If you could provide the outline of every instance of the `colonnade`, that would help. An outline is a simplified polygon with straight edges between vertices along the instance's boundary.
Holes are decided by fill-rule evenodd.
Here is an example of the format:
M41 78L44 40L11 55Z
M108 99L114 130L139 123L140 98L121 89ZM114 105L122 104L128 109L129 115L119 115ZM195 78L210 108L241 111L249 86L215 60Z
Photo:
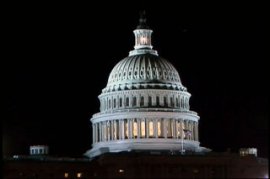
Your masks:
M173 108L184 109L188 110L189 108L189 96L180 94L162 95L158 93L149 94L145 93L146 94L139 92L141 93L127 94L117 94L117 92L114 96L113 94L105 96L100 97L100 111L103 111L117 109L135 107L162 107Z
M198 122L182 119L158 119L144 118L140 119L136 118L130 119L119 119L97 122L99 123L93 123L92 127L93 131L93 143L110 141L117 140L135 139L154 138L181 139L182 137L186 140L191 140L198 141ZM188 134L183 131L188 130L189 132Z

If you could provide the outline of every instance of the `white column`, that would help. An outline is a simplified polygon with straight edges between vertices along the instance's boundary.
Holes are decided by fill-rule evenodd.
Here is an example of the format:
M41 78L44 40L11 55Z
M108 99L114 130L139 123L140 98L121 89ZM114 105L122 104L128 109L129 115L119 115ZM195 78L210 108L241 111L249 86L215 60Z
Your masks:
M176 135L178 140L180 137L179 135L181 131L180 130L180 126L181 122L180 124L180 119L176 119Z
M163 119L163 130L164 138L167 138L167 121L168 123L167 119Z
M103 141L103 133L102 126L102 122L99 123L100 127L100 141Z
M196 138L196 141L199 141L199 135L198 122L196 122L195 126L196 124L196 136L195 134Z
M132 119L128 119L128 139L131 139L132 137Z
M174 129L174 134L173 138L175 138L176 140L177 136L177 126L176 119L173 119L173 121L174 127L173 125Z
M144 95L144 106L147 106L148 108L148 102L149 98L148 95Z
M152 94L152 106L156 106L156 95L154 94Z
M137 95L136 98L137 102L137 106L140 107L141 96L139 95Z
M96 131L95 129L96 135L95 134L96 137L95 142L98 142L98 127L97 123L95 123L95 127Z
M133 100L132 97L133 99L132 95L129 95L129 107L132 107L132 102Z
M121 123L121 128L122 134L121 132L122 138L123 141L125 138L125 126L124 119L121 120L122 125Z
M111 111L114 107L114 100L112 95L111 98Z
M193 125L193 121L190 122L191 134L191 140L195 140L192 138L194 138L194 134Z
M120 98L121 97L117 96L117 108L121 107L120 106Z
M192 123L193 137L194 142L195 140L195 121L193 121Z
M160 106L164 106L164 96L163 95L159 95L159 100Z
M110 122L110 126L111 138L109 139L114 140L114 120L113 120L111 121Z
M106 123L104 120L102 123L102 134L103 132L102 139L103 137L102 141L106 141L107 140L107 136ZM104 128L104 126L105 126L105 127Z
M190 140L193 140L193 123L194 122L190 121L190 132L191 130Z
M119 132L118 130L119 134L119 140L122 140L123 139L122 134L122 119L120 119L118 123L119 127Z
M191 123L192 122L188 121L188 129L190 132L189 136L188 137L189 140L191 140L191 133L192 135L191 127Z
M157 121L158 123L157 119L155 119L153 120L154 124L153 127L154 125L154 134L155 138L158 138L158 126Z
M186 120L184 118L183 120L184 124L183 122L184 126L184 129L187 129ZM183 135L184 139L186 137L184 132Z
M138 133L137 135L138 137L136 138L140 138L141 134L141 119L137 118L137 124L138 128L137 126Z
M146 129L146 138L149 138L149 124L148 121L149 123L148 119L145 119Z
M96 139L95 135L96 137L95 130L95 124L92 124L92 135L93 145L95 142L95 137Z
M106 129L106 135L107 133L106 137L107 135L107 141L111 140L110 139L110 121L106 121L105 123Z

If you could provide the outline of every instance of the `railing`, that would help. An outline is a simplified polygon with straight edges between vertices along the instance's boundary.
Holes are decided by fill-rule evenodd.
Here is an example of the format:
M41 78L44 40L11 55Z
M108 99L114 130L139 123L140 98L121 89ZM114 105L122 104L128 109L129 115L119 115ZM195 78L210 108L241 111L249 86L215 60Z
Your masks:
M187 114L197 115L197 112L187 110L179 109L163 108L134 108L132 109L125 109L109 110L104 112L100 112L93 115L93 117L97 117L101 115L107 114L111 114L125 112L179 112Z

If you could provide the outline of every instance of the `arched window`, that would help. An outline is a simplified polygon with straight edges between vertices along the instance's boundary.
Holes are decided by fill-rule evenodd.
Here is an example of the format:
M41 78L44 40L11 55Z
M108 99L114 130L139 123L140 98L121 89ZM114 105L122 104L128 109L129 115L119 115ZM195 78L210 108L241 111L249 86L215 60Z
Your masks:
M150 96L148 96L148 106L152 106L152 97Z
M170 106L173 107L174 107L173 97L171 97L170 100Z
M122 107L122 98L120 98L119 106Z
M126 105L124 106L128 107L129 105L129 97L126 97Z
M176 96L176 102L175 106L178 107L179 105L178 98Z
M167 97L165 95L164 98L164 106L167 107L168 105L167 101Z
M114 99L113 102L113 108L116 108L116 99Z
M156 106L160 106L160 103L159 96L156 96Z
M144 106L144 97L142 96L141 95L140 106Z
M136 97L134 95L133 99L133 103L132 106L136 106L137 104Z

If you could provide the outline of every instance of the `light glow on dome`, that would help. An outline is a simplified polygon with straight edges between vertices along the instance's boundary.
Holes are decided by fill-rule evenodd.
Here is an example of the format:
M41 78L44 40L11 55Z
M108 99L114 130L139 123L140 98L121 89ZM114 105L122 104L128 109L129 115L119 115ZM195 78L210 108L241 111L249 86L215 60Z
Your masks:
M152 29L138 29L133 31L135 35L135 45L134 50L130 51L129 56L118 62L112 70L109 76L108 82L106 86L98 97L100 101L100 112L93 115L91 119L93 130L93 148L84 154L91 158L107 152L117 152L137 150L163 150L188 151L199 152L206 149L199 146L198 127L199 117L196 112L190 111L189 104L189 100L191 95L182 84L178 72L170 62L159 56L155 50L152 50L151 39ZM183 129L189 130L193 134L184 139Z

